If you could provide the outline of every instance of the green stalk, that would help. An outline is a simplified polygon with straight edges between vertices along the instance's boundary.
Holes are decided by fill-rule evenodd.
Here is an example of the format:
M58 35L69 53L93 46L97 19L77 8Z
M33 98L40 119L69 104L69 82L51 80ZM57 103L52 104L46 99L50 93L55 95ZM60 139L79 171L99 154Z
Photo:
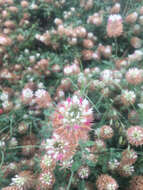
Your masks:
M70 190L70 185L71 187L72 180L74 173L72 170L71 174L68 185L66 190Z

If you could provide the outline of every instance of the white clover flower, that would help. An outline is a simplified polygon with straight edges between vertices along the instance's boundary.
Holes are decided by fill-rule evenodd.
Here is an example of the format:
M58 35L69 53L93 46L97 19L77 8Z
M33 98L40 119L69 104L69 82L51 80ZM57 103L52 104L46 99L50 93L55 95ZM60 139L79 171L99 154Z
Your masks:
M70 159L63 161L61 164L62 168L70 168L72 166L73 160L74 159Z
M89 168L87 167L82 167L78 170L78 174L81 179L88 178L89 174Z
M143 59L143 52L140 50L135 50L134 55L135 53L135 56L139 62L140 61Z
M7 38L3 36L0 36L0 44L7 44Z
M12 178L12 183L9 185L15 185L19 187L22 187L25 183L25 178L23 177L18 176L20 175L14 175L16 176Z
M39 83L38 84L38 88L44 88L44 84L41 82Z
M8 79L12 78L12 74L9 72L2 72L1 75L1 77Z
M133 99L136 98L136 93L135 95L134 91L131 91L125 90L124 93L123 93L125 98L130 102L132 102Z
M114 170L118 168L119 164L120 164L117 159L114 159L108 162L108 166L110 170Z
M9 106L11 104L7 101L5 101L2 103L2 107L5 108Z
M69 66L68 66L64 68L64 73L67 75L71 74L73 71L71 67Z
M36 34L35 37L35 38L39 40L40 38L40 34Z
M17 167L16 163L10 163L9 165L8 163L8 168L12 169L13 170L17 169Z
M65 92L61 90L59 91L58 92L59 96L62 97L66 94L63 93Z
M41 163L42 163L48 167L50 167L53 161L53 157L52 159L51 155L44 155L41 161Z
M29 88L25 88L27 89L23 89L22 94L25 98L32 98L33 96L33 91Z
M49 171L45 172L47 173L41 173L40 177L40 181L42 184L51 185L53 182L53 176L51 172Z
M113 81L113 72L111 70L105 69L107 70L102 71L100 75L102 81L106 83L109 83Z
M46 90L42 89L38 89L35 93L35 95L37 98L41 98L41 97L46 95Z
M132 175L132 174L134 171L134 166L130 165L124 165L123 167L123 171L128 175Z
M69 142L66 141L61 139L62 138L58 137L60 136L54 133L53 138L51 139L46 139L45 143L44 141L43 143L44 149L45 147L46 152L48 155L49 156L53 157L51 158L57 161L61 160L60 161L64 158L66 158L66 156L68 156L70 149L69 149L70 147Z
M4 101L8 101L8 93L5 92L0 95L0 100Z
M141 71L140 69L136 68L130 68L128 71L131 76L136 77L139 75L140 75Z

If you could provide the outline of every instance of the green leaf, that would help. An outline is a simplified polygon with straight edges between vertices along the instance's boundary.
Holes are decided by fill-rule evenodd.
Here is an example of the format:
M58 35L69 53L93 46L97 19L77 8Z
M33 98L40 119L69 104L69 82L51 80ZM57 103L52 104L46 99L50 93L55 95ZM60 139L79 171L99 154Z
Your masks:
M82 164L83 163L79 161L75 161L72 165L71 170L74 172L78 170Z
M96 165L95 163L89 160L87 160L85 161L88 166L93 167Z

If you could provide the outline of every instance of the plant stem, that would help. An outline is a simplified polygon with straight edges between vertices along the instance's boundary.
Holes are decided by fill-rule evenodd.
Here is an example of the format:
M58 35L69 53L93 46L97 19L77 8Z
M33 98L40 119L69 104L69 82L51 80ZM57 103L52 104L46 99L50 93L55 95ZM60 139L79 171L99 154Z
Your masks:
M66 190L70 190L70 188L72 180L74 173L72 170L71 174L68 185Z
M118 51L118 47L117 38L115 38L115 46L116 56L117 58Z

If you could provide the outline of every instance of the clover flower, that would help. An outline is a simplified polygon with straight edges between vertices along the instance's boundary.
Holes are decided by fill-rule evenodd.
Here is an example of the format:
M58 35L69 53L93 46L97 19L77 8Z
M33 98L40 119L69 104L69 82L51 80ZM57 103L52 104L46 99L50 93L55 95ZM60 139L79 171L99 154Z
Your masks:
M70 169L72 166L73 162L74 162L72 158L69 159L64 161L59 163L59 164L61 167L61 169Z
M69 141L61 139L59 135L55 134L53 134L53 138L49 139L46 139L46 141L42 142L42 146L43 144L45 151L46 149L46 153L52 157L55 161L63 161L67 160L73 156L75 151L76 146L70 143L69 142Z
M125 164L130 164L131 165L135 163L137 159L137 157L138 157L136 152L132 149L127 150L129 149L126 149L126 150L122 152L122 157L121 162Z
M83 166L79 168L78 172L78 176L82 179L88 178L90 171L88 166Z
M106 145L104 141L100 139L96 139L95 142L94 146L90 149L92 149L92 152L100 152L105 151L106 147Z
M34 95L33 92L34 91L29 88L24 88L22 91L22 95L21 96L22 102L26 103L26 104L30 102L32 99Z
M19 187L19 190L24 190L32 188L34 185L34 177L31 172L32 171L24 171L20 172L17 176L16 174L12 179L12 184L11 182L12 187L13 185Z
M104 139L108 139L112 138L113 134L113 129L109 126L105 125L101 127L100 130L100 137Z
M136 12L134 12L128 15L127 16L125 19L126 22L131 24L136 22L136 21L138 17L138 13Z
M93 119L93 112L91 107L90 109L89 103L86 99L80 98L76 95L75 94L72 98L68 98L67 100L62 102L57 105L57 108L54 114L53 113L52 123L53 121L53 126L55 129L55 133L57 133L62 138L77 144L79 140L83 140L88 139L88 132L90 131L92 123L91 123Z
M37 185L37 190L42 190L40 189L44 190L51 189L55 181L55 178L53 172L49 170L45 170L41 173L40 174L38 179L39 183Z
M121 15L117 14L113 14L115 15L111 15L109 16L106 30L107 30L107 35L110 37L117 37L121 36L123 32L123 28L122 19Z
M136 176L132 177L132 178L130 182L130 186L129 184L130 189L141 190L143 189L143 176Z
M113 171L117 169L120 163L119 164L118 160L114 159L112 161L111 159L108 163L108 166L109 170Z
M133 126L129 128L128 127L127 134L127 139L130 144L136 146L136 147L142 145L143 143L143 128L139 126Z
M143 83L143 71L137 68L131 68L131 70L130 68L126 74L126 80L127 80L129 84L137 85L141 83L142 81Z
M101 174L103 175L98 176L98 178L96 182L97 188L99 190L114 190L118 189L118 185L114 178L113 178L110 176L105 174Z
M42 170L46 170L47 168L47 170L52 169L52 171L55 166L55 162L51 155L48 155L44 154L46 155L42 156L40 163L40 168L41 166Z
M133 165L120 163L118 170L120 175L126 177L131 176L133 174L134 170L134 166Z
M3 101L8 101L9 96L7 92L3 92L0 96L0 100Z
M51 100L51 98L49 94L46 90L42 89L39 89L35 92L34 96L35 94L35 103L37 103L38 107L41 108L46 108L52 105Z
M121 101L124 105L128 106L135 103L136 99L136 93L135 95L134 91L124 90L121 95Z

